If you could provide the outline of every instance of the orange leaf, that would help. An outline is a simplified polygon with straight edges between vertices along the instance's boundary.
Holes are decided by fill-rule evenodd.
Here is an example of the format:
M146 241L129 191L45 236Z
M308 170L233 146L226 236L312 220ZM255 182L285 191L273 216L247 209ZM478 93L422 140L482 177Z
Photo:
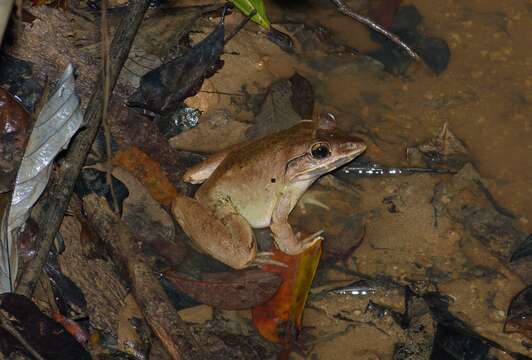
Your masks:
M170 206L173 200L177 196L177 192L158 162L154 161L151 157L138 148L133 146L126 149L121 150L115 153L113 163L127 170L135 176L147 189L151 196L163 206Z
M252 317L256 328L263 337L272 342L287 345L294 341L301 328L302 315L315 274L318 266L322 251L321 241L297 256L292 256L282 253L279 249L274 249L272 259L286 264L287 268L271 265L263 266L263 271L280 273L283 282L275 294L268 302L252 308Z
M78 342L82 344L87 342L89 338L88 334L83 329L79 324L72 320L64 316L60 313L56 311L52 311L52 318L63 326L67 332L71 334Z

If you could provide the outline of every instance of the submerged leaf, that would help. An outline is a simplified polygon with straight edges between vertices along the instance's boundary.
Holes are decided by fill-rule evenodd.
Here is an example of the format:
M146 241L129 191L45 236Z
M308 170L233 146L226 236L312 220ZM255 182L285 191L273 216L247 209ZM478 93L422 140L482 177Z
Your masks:
M179 290L185 293L194 299L205 304L218 308L232 310L247 309L259 304L263 303L272 297L280 285L281 279L279 275L258 270L242 270L238 271L219 273L204 274L201 280L192 279L181 274L170 271L165 273L165 277Z
M249 16L255 9L256 14L250 19L255 22L264 28L268 30L270 29L270 21L267 16L263 0L231 0L235 7L239 9L245 16Z
M11 272L7 271L9 267L5 259L0 262L0 293L10 291L9 278L16 279L17 261L16 248L12 240L13 232L22 226L28 217L31 209L46 187L50 176L53 160L61 150L66 148L70 140L80 127L83 119L80 109L80 99L75 93L74 67L70 64L63 74L56 89L42 109L35 123L17 175L16 184L10 207L7 228L7 236L2 236L2 257L7 254L6 249L9 249L9 257L11 261Z
M314 277L318 266L322 251L322 244L319 242L312 247L297 256L290 256L275 248L272 260L284 263L287 267L268 265L264 267L264 271L279 273L282 278L281 286L273 297L267 302L252 309L253 322L261 335L271 342L288 345L294 341L300 331L303 312Z
M311 83L297 72L289 78L274 83L270 86L266 98L262 104L260 112L254 120L254 124L246 131L247 138L259 138L275 132L284 130L296 124L303 119L311 119L314 107L314 95Z

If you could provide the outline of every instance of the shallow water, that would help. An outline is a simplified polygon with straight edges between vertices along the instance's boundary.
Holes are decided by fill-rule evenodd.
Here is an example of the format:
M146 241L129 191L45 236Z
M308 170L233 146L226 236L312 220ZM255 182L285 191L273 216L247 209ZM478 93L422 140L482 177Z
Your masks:
M532 206L530 201L532 194L532 142L530 137L532 129L532 54L529 36L532 30L532 5L525 1L478 1L462 2L445 0L436 2L412 1L424 18L421 25L422 33L442 38L448 42L452 53L449 67L438 77L422 66L411 66L404 77L360 73L354 65L352 69L337 69L320 73L319 68L308 71L308 67L297 64L291 66L275 61L270 64L272 72L287 73L292 66L311 78L319 78L318 93L323 104L335 109L341 122L349 126L353 118L359 118L374 134L379 135L387 141L370 144L368 153L377 160L390 164L405 160L405 147L422 141L434 134L444 122L448 122L452 131L467 144L481 174L489 180L489 188L500 205L510 210L518 217L523 230L532 233ZM365 28L336 13L323 1L321 6L314 4L307 22L319 22L333 30L336 39L362 51L374 48ZM283 13L270 4L273 19ZM349 67L346 61L342 67Z
M404 76L394 76L347 55L333 59L319 49L304 51L297 61L281 58L266 58L265 66L275 77L289 76L295 68L313 83L320 106L335 113L342 127L365 137L368 144L367 154L379 163L393 165L405 164L407 147L420 143L434 135L444 123L467 145L474 163L497 203L514 214L519 227L526 233L532 232L532 142L530 138L532 123L532 53L529 36L532 30L532 5L524 1L480 1L462 2L446 0L438 2L412 1L424 18L420 28L423 34L445 39L451 50L451 60L447 69L438 77L421 64L412 64ZM442 278L436 281L438 290L450 295L455 300L452 311L484 335L516 351L525 351L520 344L522 338L502 334L506 309L513 295L525 286L522 281L477 243L465 240L452 222L433 228L430 204L434 186L445 178L423 176L419 177L386 179L366 179L356 182L363 193L370 193L355 206L358 212L370 214L363 244L352 254L356 269L363 273L389 276L404 283L424 282L433 271L440 272ZM373 329L360 327L341 332L328 343L317 343L313 353L320 359L347 358L360 359L389 358L390 338ZM335 40L364 52L376 48L364 27L336 13L324 2L314 5L305 18L306 23L323 25L332 30ZM346 302L333 302L326 305L312 301L310 307L323 312L356 313L356 307L343 308ZM400 215L379 212L383 196L397 196L400 200ZM272 17L280 22L295 15L270 4ZM334 326L317 316L305 313L311 325ZM320 192L315 189L307 197L320 197ZM342 279L337 273L329 278ZM508 355L496 354L502 360ZM324 336L318 330L313 335Z

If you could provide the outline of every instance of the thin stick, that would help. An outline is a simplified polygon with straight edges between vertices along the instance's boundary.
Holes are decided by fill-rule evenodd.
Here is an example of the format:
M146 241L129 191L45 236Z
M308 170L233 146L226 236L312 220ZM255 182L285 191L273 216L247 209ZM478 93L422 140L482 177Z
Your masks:
M244 28L246 24L250 21L252 17L256 15L257 11L254 9L253 9L250 14L241 21L233 31L233 32L228 35L224 40L224 44L227 44L238 32Z
M131 284L132 291L139 306L150 327L161 341L165 349L173 360L182 360L209 359L205 344L199 344L184 321L180 317L153 271L148 265L137 245L138 241L134 236L129 227L115 214L111 210L104 199L93 194L84 197L83 202L84 209L92 228L109 248L113 262L126 271Z
M370 19L354 12L343 0L331 0L336 7L337 7L338 11L345 15L350 17L359 22L367 26L371 29L383 35L390 40L405 50L411 57L417 61L421 59L414 50L413 50L405 43L392 33L391 33Z
M102 121L102 114L104 98L103 89L103 81L104 75L102 71L99 75L98 80L84 116L84 127L73 140L64 159L60 163L60 169L54 179L50 183L48 189L35 206L36 220L41 230L41 243L36 257L29 264L21 279L17 292L27 296L31 296L46 260L54 239L58 231L72 194L75 182L78 177ZM110 47L110 64L109 89L111 93L114 88L119 74L127 58L135 36L149 4L149 0L129 0L128 12L123 18L117 29Z
M110 45L109 36L109 26L107 18L107 0L102 0L101 34L102 61L104 74L103 91L104 96L103 100L102 121L105 137L105 142L107 159L106 168L106 182L110 189L114 212L118 213L119 211L118 203L115 190L113 185L111 172L113 168L112 163L112 157L111 136L108 112L108 107L110 95L110 68L109 49Z
M28 342L22 335L13 325L9 319L4 315L2 311L0 311L0 326L12 336L34 357L38 360L45 360Z

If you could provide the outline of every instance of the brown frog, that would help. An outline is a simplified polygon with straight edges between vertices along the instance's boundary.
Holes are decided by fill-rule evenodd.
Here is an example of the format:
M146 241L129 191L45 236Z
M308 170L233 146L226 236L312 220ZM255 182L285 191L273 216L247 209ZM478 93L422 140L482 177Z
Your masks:
M253 264L265 262L257 252L257 247L252 228L270 228L277 246L282 252L292 255L299 254L322 239L321 231L303 239L296 235L288 222L288 217L298 200L311 184L321 176L354 159L367 148L362 140L348 135L337 129L334 117L330 114L323 114L316 120L304 120L289 129L258 139L247 141L215 154L199 164L189 169L183 177L186 182L202 184L195 195L195 199L179 195L174 202L172 210L174 216L185 232L200 249L222 262L236 269L241 269Z

